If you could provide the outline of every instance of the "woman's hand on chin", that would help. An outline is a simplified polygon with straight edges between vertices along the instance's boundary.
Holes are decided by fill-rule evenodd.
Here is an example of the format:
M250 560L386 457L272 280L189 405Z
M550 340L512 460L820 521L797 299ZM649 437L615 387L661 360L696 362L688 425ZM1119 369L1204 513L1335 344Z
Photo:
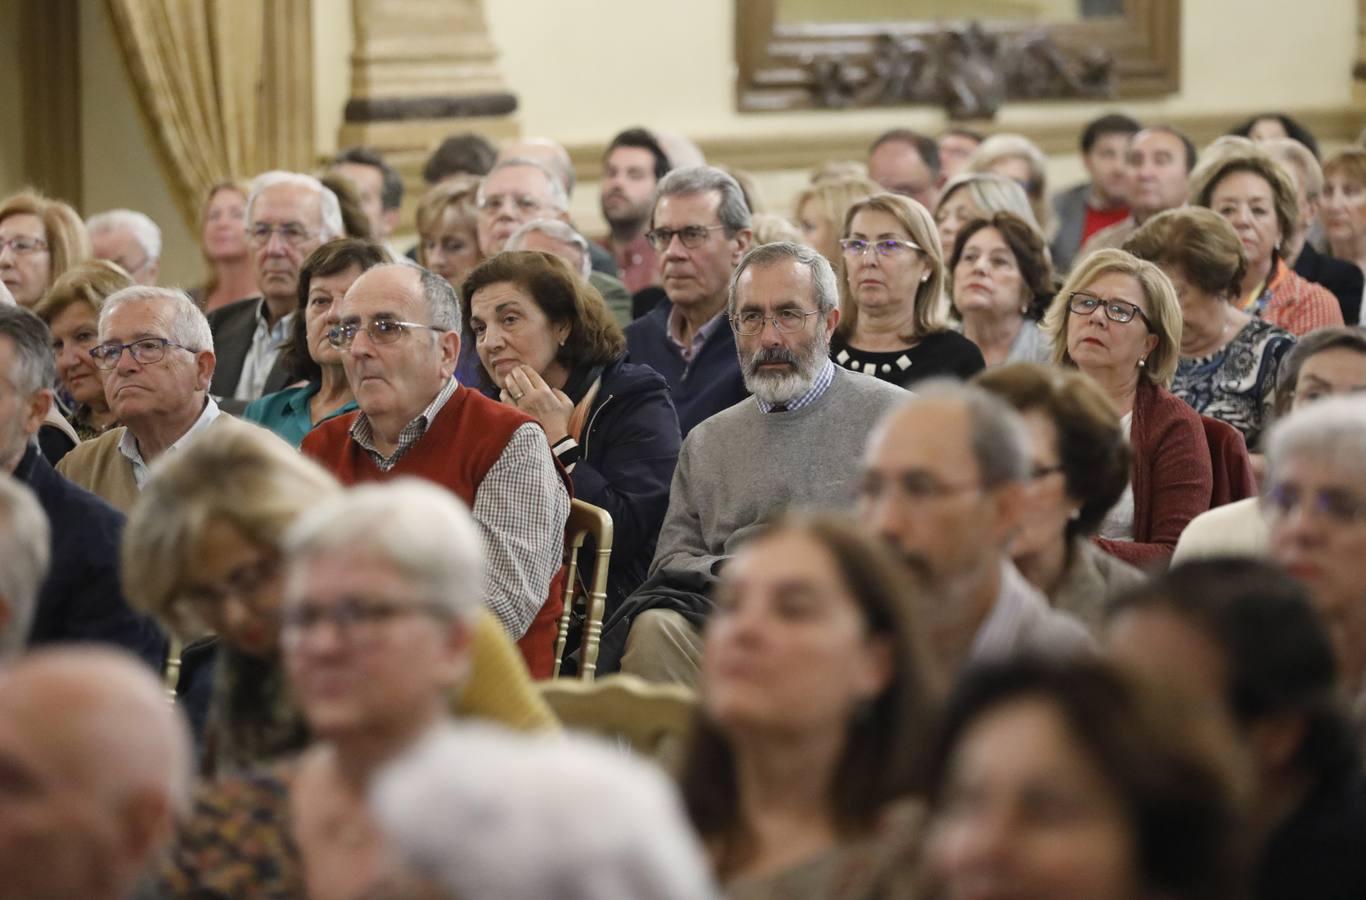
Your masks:
M558 389L551 388L535 370L525 365L521 365L509 372L500 395L500 400L507 405L512 406L533 417L542 425L552 445L568 435L570 418L573 412L573 403L567 395Z

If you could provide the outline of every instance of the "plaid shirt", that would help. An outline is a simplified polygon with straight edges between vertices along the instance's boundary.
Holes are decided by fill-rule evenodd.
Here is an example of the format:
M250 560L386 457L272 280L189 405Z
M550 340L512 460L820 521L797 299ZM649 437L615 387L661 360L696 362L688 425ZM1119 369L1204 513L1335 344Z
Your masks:
M800 396L786 403L784 409L779 411L796 411L816 401L828 388L832 382L835 368L833 363L828 357L821 369L813 380L809 389ZM766 414L775 411L775 404L769 404L755 397L761 412Z
M551 582L562 565L564 530L569 515L570 497L555 465L543 430L533 421L517 427L500 456L479 484L471 511L483 538L485 561L485 602L515 641L524 635L548 596ZM362 411L349 433L384 473L390 471L421 437L459 386L453 377L425 410L402 429L394 452L385 458L374 445L372 425Z

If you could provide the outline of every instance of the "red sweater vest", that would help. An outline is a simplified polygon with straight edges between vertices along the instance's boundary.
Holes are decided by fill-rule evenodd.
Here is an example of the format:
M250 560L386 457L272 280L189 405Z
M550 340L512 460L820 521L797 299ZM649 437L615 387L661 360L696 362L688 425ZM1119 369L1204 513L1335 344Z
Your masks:
M518 427L535 420L461 385L442 408L422 438L410 448L392 469L382 473L368 453L349 436L358 411L322 423L307 435L300 449L335 474L343 484L387 480L409 474L443 485L473 509L476 492ZM534 678L548 678L552 674L554 645L563 604L564 572L562 568L551 581L549 594L525 635L517 643ZM572 496L570 481L560 469L560 474Z

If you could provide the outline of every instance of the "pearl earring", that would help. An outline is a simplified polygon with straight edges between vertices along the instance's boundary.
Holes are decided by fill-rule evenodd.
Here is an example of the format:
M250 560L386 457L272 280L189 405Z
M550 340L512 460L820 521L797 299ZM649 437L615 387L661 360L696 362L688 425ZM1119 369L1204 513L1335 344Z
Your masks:
M1138 367L1143 369L1146 365L1146 359L1141 358L1138 362Z

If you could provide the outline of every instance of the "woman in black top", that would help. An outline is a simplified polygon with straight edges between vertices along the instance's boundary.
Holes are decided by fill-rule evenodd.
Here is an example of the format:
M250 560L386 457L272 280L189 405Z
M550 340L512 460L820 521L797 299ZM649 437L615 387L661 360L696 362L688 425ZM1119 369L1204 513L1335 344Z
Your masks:
M842 241L841 321L832 340L831 353L835 363L906 388L925 378L940 376L967 378L985 367L981 352L972 342L948 328L944 306L945 269L942 248L933 218L923 206L907 197L882 192L851 207L845 219Z

